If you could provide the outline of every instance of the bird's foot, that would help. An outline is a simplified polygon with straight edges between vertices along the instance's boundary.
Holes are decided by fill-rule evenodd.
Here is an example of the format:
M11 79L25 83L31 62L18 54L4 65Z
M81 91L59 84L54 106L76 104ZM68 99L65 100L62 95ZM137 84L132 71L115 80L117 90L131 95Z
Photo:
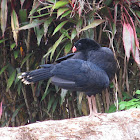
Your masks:
M103 113L97 113L93 112L91 113L90 113L89 117L91 118L95 118L96 117L101 120L102 120L101 114Z

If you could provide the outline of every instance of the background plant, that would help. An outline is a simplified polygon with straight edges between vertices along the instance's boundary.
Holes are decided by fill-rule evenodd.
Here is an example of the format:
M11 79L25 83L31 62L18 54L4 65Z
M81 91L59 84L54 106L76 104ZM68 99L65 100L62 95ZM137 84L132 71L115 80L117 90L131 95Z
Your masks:
M1 36L0 41L0 79L1 83L0 86L1 92L0 96L1 102L0 106L1 126L15 126L22 125L39 120L39 121L47 119L60 119L80 116L83 115L88 115L89 111L85 95L82 93L74 93L58 88L51 84L49 80L37 83L37 84L26 86L19 81L17 77L18 73L35 69L41 64L54 62L57 58L69 53L74 42L80 38L86 37L94 39L105 47L110 47L113 51L118 63L118 71L112 84L110 84L110 88L101 94L96 96L97 103L99 112L109 112L116 111L117 97L119 102L119 109L122 110L127 109L134 106L138 108L140 106L132 103L133 102L138 103L139 101L138 91L140 86L139 71L140 64L139 53L139 44L138 40L140 36L139 21L140 16L139 7L139 2L128 0L115 1L111 0L100 1L82 0L61 0L57 1L53 0L33 0L29 1L25 0L21 0L17 1L13 0L1 0L1 28L0 32ZM136 91L137 95L133 95Z

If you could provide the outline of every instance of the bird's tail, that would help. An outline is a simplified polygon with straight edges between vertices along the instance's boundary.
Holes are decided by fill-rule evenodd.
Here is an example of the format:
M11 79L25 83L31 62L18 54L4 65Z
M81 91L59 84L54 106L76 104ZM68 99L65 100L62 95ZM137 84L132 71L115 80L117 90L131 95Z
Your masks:
M22 74L18 76L18 78L23 80L21 81L25 84L29 84L37 82L43 80L48 79L53 76L51 72L52 68L53 70L53 65L45 64L47 65L42 65L43 67L42 68L27 72L20 73Z

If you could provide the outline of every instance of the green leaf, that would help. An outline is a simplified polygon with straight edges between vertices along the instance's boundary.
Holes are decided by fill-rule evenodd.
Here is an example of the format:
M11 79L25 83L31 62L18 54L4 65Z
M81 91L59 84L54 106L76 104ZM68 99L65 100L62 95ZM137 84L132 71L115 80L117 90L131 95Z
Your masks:
M16 74L16 70L15 69L9 78L7 84L7 89L5 90L8 90L11 86L13 83L15 79Z
M57 18L69 9L70 8L60 8L59 10L58 8L57 14Z
M58 98L57 97L53 105L52 109L52 113L54 113L55 110L58 102Z
M64 6L70 2L68 1L66 1L62 0L64 1L59 1L55 3L55 5L51 8L53 9L57 9Z
M135 102L139 102L139 99L135 98L131 99L131 100L127 102L127 106L133 105L137 103Z
M14 44L11 44L10 48L13 49L16 45L16 43L12 43Z
M112 106L111 104L108 111L104 111L107 113L111 113L116 111L116 107L113 103Z
M53 35L61 29L68 21L64 21L60 23L55 29L53 33Z
M94 28L104 22L105 20L104 20L99 19L95 20L90 24L79 31L79 32L87 30L91 28Z
M20 67L24 66L23 65L29 58L33 53L31 53L27 55L23 60Z
M63 27L62 29L61 27L60 32L65 35L68 39L71 39L69 35L68 30L65 30Z
M27 9L20 9L19 14L21 22L22 23L27 22Z
M115 37L116 31L116 24L113 23L113 27L112 32Z
M138 90L137 89L136 94L140 94L140 90Z
M21 80L17 77L19 76L21 71L20 72L20 68L16 68L17 73L16 78L14 82L15 86L18 82L19 81ZM21 83L20 81L19 83Z
M18 58L19 51L14 51L14 57L15 59Z
M44 59L49 56L52 51L53 48L49 48L48 52L43 56L43 60Z
M29 16L33 15L37 10L37 8L42 4L38 1L36 1L32 8L32 10L30 12Z
M3 67L0 72L0 75L5 71L8 66L9 65L7 65Z
M31 22L33 23L31 23L19 28L19 30L24 30L36 27L37 26L38 26L46 21L46 19L43 19L41 20L36 19Z
M61 42L64 37L64 35L63 33L57 41L56 41L51 50L51 53L50 60L52 60L52 56L53 56L55 51L57 47Z
M20 96L22 85L22 83L20 82L17 87L18 96L19 94ZM18 78L17 77L17 79L18 79Z
M83 23L83 18L80 18L77 23L76 25L76 29L78 33L79 33L79 32L81 29L81 27Z
M69 53L72 47L72 45L69 41L65 46L65 49L64 50L66 54Z
M125 101L121 101L119 104L119 110L124 110L127 104L127 102Z
M66 11L60 18L61 20L64 16L65 17L71 13L70 9L69 11Z
M114 88L114 87L113 83L110 83L110 88Z
M48 111L49 112L53 102L54 102L55 99L54 96L51 96L50 100L49 100L47 109Z
M43 26L40 30L39 26L38 26L34 28L37 38L37 42L38 46L39 46L44 33L44 29Z
M39 18L50 14L51 13L47 13L43 14L35 16L31 16L28 18ZM53 14L56 14L56 12L53 12Z
M2 43L6 41L8 39L2 39L1 41L0 39L0 43Z
M52 5L47 5L49 6L45 6L37 10L38 13L42 12L41 11L52 7ZM50 13L49 12L49 14L50 14Z
M68 91L69 90L63 89L61 89L61 100L60 104L61 106L63 102L66 95Z
M128 93L124 92L122 92L123 98L123 100L130 99L131 99L131 98Z
M44 99L49 92L48 89L51 82L51 79L49 79L47 83L47 85L44 93L42 97L41 101L44 100Z
M76 36L77 34L75 27L72 31L71 36L71 43L72 41Z
M12 116L11 121L14 121L14 119L17 115L20 110L25 104L22 104L19 106L18 107L15 111Z
M54 18L55 17L51 17L47 19L44 23L44 34L45 36L48 31L48 28L49 26L52 22Z
M64 48L65 47L61 47L58 53L57 54L56 59L55 57L55 62L59 57L60 55ZM66 40L66 38L62 40L62 43L65 39Z

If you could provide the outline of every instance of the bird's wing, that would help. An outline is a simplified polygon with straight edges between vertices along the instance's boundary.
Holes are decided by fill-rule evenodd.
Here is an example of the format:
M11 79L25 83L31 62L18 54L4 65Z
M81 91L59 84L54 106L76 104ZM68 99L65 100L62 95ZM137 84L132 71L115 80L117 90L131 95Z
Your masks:
M75 52L77 53L73 53L67 54L67 55L57 59L57 60L54 62L59 63L70 58L71 59L80 59L84 60L85 58L84 54L81 52Z
M68 54L65 56L59 58L54 62L60 63L60 62L72 57L73 55L74 57L75 53L71 53L69 54Z
M93 86L98 86L96 87L105 86L109 84L108 77L104 71L99 68L95 65L90 62L78 59L70 59L68 60L63 61L60 63L55 65L55 68L51 71L54 76L52 78L52 83L53 83L58 86L62 88L76 90L82 91L86 89L87 90L86 88L90 88Z

